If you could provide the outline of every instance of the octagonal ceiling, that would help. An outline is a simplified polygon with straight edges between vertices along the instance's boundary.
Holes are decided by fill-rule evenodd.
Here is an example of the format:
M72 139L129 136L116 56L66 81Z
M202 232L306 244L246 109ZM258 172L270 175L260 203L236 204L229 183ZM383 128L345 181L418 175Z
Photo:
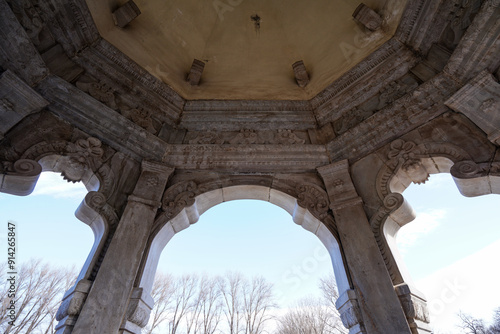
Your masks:
M86 0L101 36L155 76L170 86L186 99L222 99L307 100L313 97L365 57L393 36L407 0L363 0L365 4L380 14L384 20L381 28L374 32L369 31L353 19L352 14L361 2L348 0L287 0L134 0L142 13L123 29L114 25L112 12L127 1L105 0ZM205 67L199 86L192 86L185 80L194 58L205 61ZM310 83L304 89L297 86L291 64L302 59L310 76Z

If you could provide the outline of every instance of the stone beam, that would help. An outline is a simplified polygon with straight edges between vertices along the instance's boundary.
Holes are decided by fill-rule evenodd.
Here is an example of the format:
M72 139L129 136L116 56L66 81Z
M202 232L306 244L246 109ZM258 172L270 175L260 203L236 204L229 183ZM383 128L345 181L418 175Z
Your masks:
M48 102L22 80L9 70L8 70L0 75L0 140L4 134L25 117L41 110L48 105Z
M41 81L44 77L48 75L48 71L40 55L14 14L5 0L0 0L0 67L10 70L16 74L29 85L32 86Z

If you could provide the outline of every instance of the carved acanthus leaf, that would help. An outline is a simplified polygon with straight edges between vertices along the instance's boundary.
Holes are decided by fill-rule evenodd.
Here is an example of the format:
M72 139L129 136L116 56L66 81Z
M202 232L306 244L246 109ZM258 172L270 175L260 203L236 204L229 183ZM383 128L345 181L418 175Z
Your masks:
M166 217L169 219L174 217L185 207L193 205L195 201L195 197L199 192L198 185L193 181L189 181L174 186L167 189L164 194L162 202L162 208L166 213Z
M255 144L258 142L259 138L257 133L255 130L243 129L234 137L234 138L230 140L230 144Z
M305 144L305 140L304 140L300 138L290 130L279 129L275 137L275 142L278 144L286 144L284 145L293 144Z

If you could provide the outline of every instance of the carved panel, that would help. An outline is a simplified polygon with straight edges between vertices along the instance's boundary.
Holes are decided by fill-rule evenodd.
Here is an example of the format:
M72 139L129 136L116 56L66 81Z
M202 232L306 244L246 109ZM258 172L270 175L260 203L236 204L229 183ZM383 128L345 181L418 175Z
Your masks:
M484 70L458 91L449 99L445 103L447 106L456 111L464 114L483 130L488 135L488 139L500 146L500 85L492 74Z

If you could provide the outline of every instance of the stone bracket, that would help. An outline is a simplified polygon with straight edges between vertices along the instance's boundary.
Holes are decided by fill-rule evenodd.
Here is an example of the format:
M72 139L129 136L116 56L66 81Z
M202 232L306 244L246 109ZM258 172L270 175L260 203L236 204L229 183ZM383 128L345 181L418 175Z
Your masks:
M361 3L354 12L352 16L359 22L368 29L372 31L378 30L382 23L382 17L373 10L367 6L365 4Z
M364 326L355 290L347 290L336 300L336 307L340 314L343 325L349 330L349 334L363 334L367 333Z
M195 86L199 85L203 71L205 66L204 62L197 59L194 59L190 70L187 77L187 81L188 81L190 85Z
M131 0L126 3L115 10L112 14L115 25L123 28L131 22L138 16L142 13L141 12L137 5Z
M395 290L401 303L403 309L407 318L412 334L416 334L431 333L431 329L429 325L430 321L429 312L428 312L426 300L421 297L415 292L411 291L409 286L405 283L395 286Z
M302 88L306 86L309 82L310 80L303 61L302 60L295 62L292 66L296 80L298 86Z
M55 334L67 334L71 333L73 327L78 317L92 285L92 282L88 280L81 280L65 293L65 294L56 315L56 320L59 321L55 329L56 330Z
M119 331L120 334L124 334L128 333L135 334L141 334L141 329L145 327L148 323L151 311L154 305L154 301L152 297L148 294L143 291L143 288L134 288L134 289L130 298L127 312L127 316Z

